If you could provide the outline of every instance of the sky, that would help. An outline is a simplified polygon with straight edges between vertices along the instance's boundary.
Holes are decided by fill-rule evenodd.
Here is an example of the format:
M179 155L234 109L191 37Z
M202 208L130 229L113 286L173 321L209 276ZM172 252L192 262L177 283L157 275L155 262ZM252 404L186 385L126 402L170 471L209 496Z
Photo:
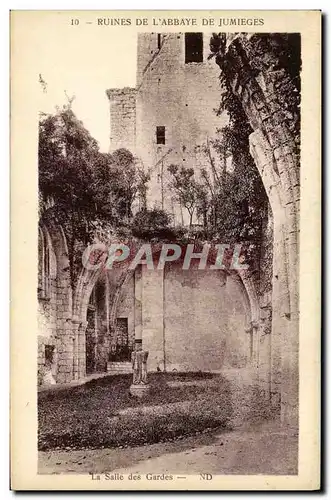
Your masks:
M41 99L41 111L48 112L54 112L56 104L62 106L66 101L65 91L70 97L74 95L73 108L74 112L91 134L99 143L101 151L106 152L109 148L110 121L109 112L109 102L105 92L108 88L134 87L136 78L136 34L119 28L116 32L105 29L88 33L87 30L76 32L76 36L70 36L61 40L53 38L53 42L46 45L38 47L38 66L43 79L47 85L47 91L43 92L40 85ZM54 37L54 33L50 35Z

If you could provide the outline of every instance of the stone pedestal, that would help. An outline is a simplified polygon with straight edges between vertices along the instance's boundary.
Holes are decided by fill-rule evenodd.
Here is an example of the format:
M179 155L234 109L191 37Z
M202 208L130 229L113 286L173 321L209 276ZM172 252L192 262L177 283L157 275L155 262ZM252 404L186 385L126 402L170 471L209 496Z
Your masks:
M136 339L135 345L135 349L132 353L131 359L133 372L133 382L130 388L130 394L137 397L141 397L148 393L150 387L147 382L147 365L148 351L142 351L142 343L141 339Z
M139 398L144 396L147 395L150 389L150 385L148 384L132 384L130 387L130 393L132 396L139 397Z

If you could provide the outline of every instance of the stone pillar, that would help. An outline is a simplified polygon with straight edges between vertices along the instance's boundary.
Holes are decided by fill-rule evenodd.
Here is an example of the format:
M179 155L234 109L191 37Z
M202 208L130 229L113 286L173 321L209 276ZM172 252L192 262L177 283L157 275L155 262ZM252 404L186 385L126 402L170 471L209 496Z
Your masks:
M164 274L163 270L149 270L144 266L142 270L142 331L143 349L149 351L149 371L157 371L157 367L164 367L164 307L163 286Z
M260 385L270 400L272 396L271 385L271 340L272 318L271 293L266 293L261 299L259 339L259 348L260 352L259 361L259 381Z
M273 400L280 394L283 407L284 401L284 394L283 389L286 390L284 384L291 382L284 379L283 367L284 357L286 354L284 351L284 343L288 334L288 320L285 318L290 314L289 307L289 297L287 291L287 281L285 265L285 251L282 224L279 223L280 214L274 213L274 230L273 275L272 308L273 317L272 320L271 345L271 392Z
M73 338L71 328L67 327L64 333L59 332L58 355L57 383L69 383L73 378L73 344L72 340Z
M253 367L256 371L256 373L258 373L259 363L259 332L258 325L254 322L252 322L252 331L251 329L252 335L252 363Z
M257 322L252 320L246 328L245 327L245 332L248 338L248 350L249 354L248 361L246 368L245 378L249 383L254 384L259 384L259 340L260 336Z
M53 357L51 370L53 378L56 380L57 373L58 369L58 357L57 342L55 342L54 345Z
M134 315L135 337L136 340L141 340L142 338L142 280L142 268L139 264L136 269L134 276Z
M80 325L80 321L76 320L72 320L73 326L73 376L73 380L78 380L79 378L79 372L78 365L79 367L78 358L78 330Z
M80 323L80 325L78 329L78 344L77 348L78 352L78 379L83 379L86 375L86 337L85 337L87 325L87 321L85 321Z
M59 276L57 283L57 291L56 295L57 309L57 322L56 326L57 340L57 368L56 381L59 383L68 383L72 381L74 377L74 369L73 364L74 348L73 344L74 332L74 325L72 321L72 291L69 277L67 272L63 275Z
M256 130L250 137L251 153L258 168L269 198L273 214L273 266L272 289L272 315L271 348L271 392L273 396L281 393L281 418L283 423L296 426L298 419L298 318L297 304L298 274L297 260L293 257L294 251L298 252L298 247L288 250L288 242L287 238L291 230L295 230L294 222L288 220L288 210L284 208L288 200L283 193L284 189L281 185L281 181L275 169L275 160L271 146L261 130ZM291 252L292 258L288 259Z

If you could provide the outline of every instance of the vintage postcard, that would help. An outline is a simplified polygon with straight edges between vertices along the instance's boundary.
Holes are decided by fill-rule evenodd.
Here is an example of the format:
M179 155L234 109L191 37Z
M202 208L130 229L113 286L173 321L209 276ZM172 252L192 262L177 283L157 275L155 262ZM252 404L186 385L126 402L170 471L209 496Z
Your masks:
M11 485L14 490L314 490L320 486L320 331L321 11L15 11L11 12L12 300L11 383Z

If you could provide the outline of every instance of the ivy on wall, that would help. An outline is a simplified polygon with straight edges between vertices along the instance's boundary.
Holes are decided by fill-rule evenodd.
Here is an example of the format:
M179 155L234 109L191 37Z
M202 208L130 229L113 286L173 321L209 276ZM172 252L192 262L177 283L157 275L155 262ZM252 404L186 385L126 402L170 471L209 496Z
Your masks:
M125 149L120 149L111 154L101 153L97 143L74 114L69 104L60 109L53 115L41 115L39 125L39 194L40 216L50 215L63 227L68 245L71 279L73 286L81 267L81 255L87 245L96 240L107 240L129 227L133 218L132 209L133 204L138 197L144 203L148 178L138 166L132 153Z

